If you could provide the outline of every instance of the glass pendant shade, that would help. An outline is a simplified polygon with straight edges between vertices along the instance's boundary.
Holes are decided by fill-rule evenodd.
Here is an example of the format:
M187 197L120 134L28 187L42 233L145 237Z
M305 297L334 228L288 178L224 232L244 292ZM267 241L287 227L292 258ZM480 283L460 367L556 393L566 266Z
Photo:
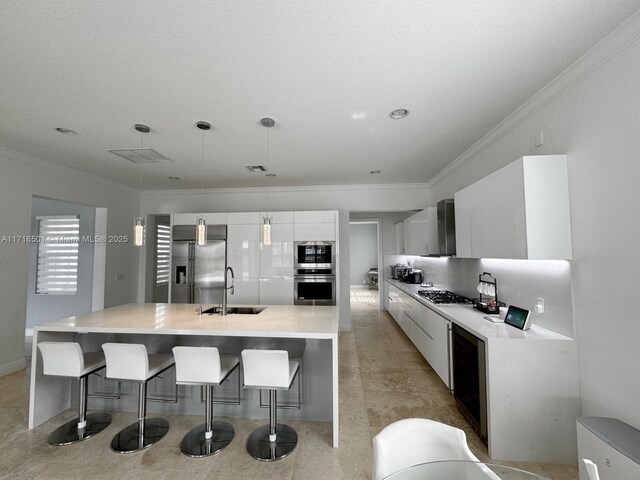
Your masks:
M207 244L207 226L206 221L203 217L199 217L197 221L196 230L196 244L199 246L203 246Z
M145 223L143 217L137 217L134 219L133 234L133 242L134 246L138 246L139 247L145 245Z
M263 221L262 234L262 241L263 245L271 245L271 222L269 217L264 217Z

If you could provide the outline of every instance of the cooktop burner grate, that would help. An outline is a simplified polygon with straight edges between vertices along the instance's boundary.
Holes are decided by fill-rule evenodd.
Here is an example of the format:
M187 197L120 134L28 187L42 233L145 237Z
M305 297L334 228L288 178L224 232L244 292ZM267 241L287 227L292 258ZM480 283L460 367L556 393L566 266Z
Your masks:
M431 302L437 304L473 304L472 300L465 297L452 292L445 290L441 290L432 289L428 290L419 290L417 293Z

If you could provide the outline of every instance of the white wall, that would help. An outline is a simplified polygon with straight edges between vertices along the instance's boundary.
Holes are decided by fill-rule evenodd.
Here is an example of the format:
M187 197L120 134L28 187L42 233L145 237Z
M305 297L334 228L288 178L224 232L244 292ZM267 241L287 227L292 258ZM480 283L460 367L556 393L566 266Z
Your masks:
M366 284L365 279L367 272L373 267L378 268L378 229L376 223L350 223L349 245L350 253L350 286L362 286Z
M392 212L413 210L425 208L429 196L424 184L412 184L408 185L361 185L310 187L288 187L268 189L269 195L269 211L318 210L339 210L339 231L340 299L340 329L347 330L351 328L349 297L349 213L354 211L367 212ZM236 188L199 191L147 191L142 193L142 213L147 214L186 213L195 211L226 212L263 211L267 197L267 189L244 189ZM140 276L140 292L144 292L144 276Z
M94 255L94 244L89 242L80 242L78 250L77 292L73 295L40 295L36 293L38 244L34 243L29 244L29 269L28 278L26 328L73 315L92 312L92 301ZM79 215L79 238L93 236L95 229L95 208L71 203L35 197L32 203L31 235L37 236L39 224L36 216L57 215Z
M88 205L108 208L107 225L107 234L130 235L132 220L139 209L139 193L79 172L0 147L0 238L5 237L5 243L0 241L0 306L0 376L24 367L24 343L27 293L28 259L28 244L22 241L11 243L6 239L13 236L29 236L31 228L31 208L33 195ZM105 306L111 306L136 300L137 254L131 244L114 244L107 244L106 255ZM121 280L115 281L116 275L122 275Z
M638 393L640 384L640 350L637 345L640 334L638 286L640 282L640 90L638 83L640 76L640 17L636 15L500 126L484 138L431 185L431 199L450 197L454 192L523 155L540 154L568 154L573 252L571 275L574 315L578 342L582 409L584 415L616 417L640 429L640 406ZM544 145L536 150L533 140L538 131L544 131Z

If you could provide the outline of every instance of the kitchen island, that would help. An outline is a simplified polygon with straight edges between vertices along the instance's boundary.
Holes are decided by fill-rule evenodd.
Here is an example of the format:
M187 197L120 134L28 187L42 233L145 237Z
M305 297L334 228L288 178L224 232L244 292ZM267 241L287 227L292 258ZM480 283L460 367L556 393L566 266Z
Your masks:
M81 344L83 351L99 351L104 342L144 343L150 353L169 352L175 345L216 346L224 354L240 355L242 348L283 348L302 359L301 384L301 410L288 409L278 413L278 417L331 422L333 427L333 446L337 449L339 440L338 403L338 308L333 306L298 306L276 305L266 306L259 314L197 315L193 304L158 304L146 303L122 305L83 315L74 316L34 327L29 416L29 428L34 428L72 406L76 400L77 382L42 375L42 360L36 345L43 341L75 341ZM202 415L199 387L187 387L179 394L177 403L148 402L149 412ZM215 405L215 415L255 417L267 417L266 409L259 408L259 394L253 390L241 390L241 405ZM135 411L137 406L136 390L128 383L123 383L120 399L91 398L89 408L94 409ZM149 395L167 397L174 391L174 369L170 369L155 387L150 385ZM99 378L93 384L93 390L112 389Z

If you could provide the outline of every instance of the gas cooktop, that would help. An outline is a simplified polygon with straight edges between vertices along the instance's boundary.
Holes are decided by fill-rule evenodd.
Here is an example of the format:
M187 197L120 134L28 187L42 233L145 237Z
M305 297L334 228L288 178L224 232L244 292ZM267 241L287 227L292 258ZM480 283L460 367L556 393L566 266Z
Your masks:
M418 294L434 304L473 304L472 300L465 297L449 291L445 290L430 289L428 290L419 290Z

